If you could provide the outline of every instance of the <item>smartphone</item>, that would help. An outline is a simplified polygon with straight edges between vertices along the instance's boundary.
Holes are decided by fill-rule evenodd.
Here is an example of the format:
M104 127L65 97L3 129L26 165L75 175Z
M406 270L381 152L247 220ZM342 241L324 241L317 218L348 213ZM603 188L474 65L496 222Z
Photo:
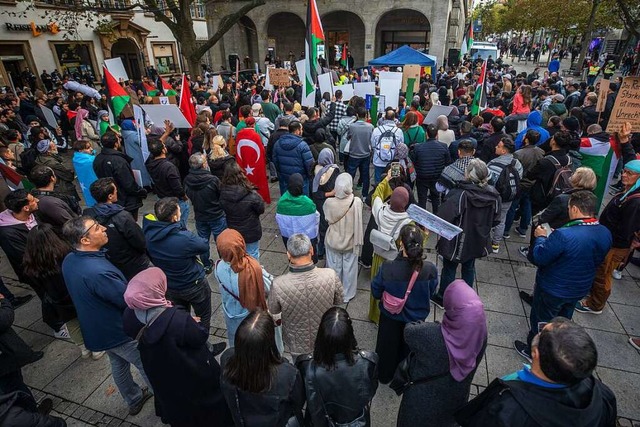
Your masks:
M401 166L399 162L393 162L390 167L391 175L392 178L396 178L400 176L401 174Z

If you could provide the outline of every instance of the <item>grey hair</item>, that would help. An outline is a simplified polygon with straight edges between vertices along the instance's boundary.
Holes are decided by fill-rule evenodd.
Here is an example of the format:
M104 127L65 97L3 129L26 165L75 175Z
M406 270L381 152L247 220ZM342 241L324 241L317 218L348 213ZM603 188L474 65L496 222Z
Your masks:
M291 257L296 258L308 255L310 253L312 246L311 241L307 235L300 233L292 235L288 240L287 245L287 251Z
M465 179L482 187L486 186L488 183L489 171L487 166L485 162L479 159L473 158L469 163L465 172Z
M83 236L86 232L86 222L94 219L89 216L84 215L72 219L66 222L63 227L62 230L63 235L67 241L71 244L72 247L76 248L80 245L80 241Z
M195 153L190 156L189 161L189 167L192 169L202 169L205 164L206 160L206 158L203 154L199 153Z
M436 121L436 125L438 129L439 130L443 130L445 131L449 129L449 125L447 116L443 115L441 115L437 117Z

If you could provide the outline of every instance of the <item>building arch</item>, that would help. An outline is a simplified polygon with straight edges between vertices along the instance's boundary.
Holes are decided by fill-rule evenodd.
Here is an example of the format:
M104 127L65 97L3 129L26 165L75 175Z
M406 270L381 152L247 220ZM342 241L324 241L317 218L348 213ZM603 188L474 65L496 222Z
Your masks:
M336 51L336 44L340 50L343 44L346 43L349 51L353 57L355 66L358 67L364 65L365 29L364 20L357 14L349 11L341 10L328 12L321 17L325 36L325 51L330 65L339 62L334 59L341 53Z
M283 61L289 60L290 52L293 54L295 60L299 59L300 55L305 51L305 44L306 26L304 20L297 14L290 12L277 12L269 17L266 22L266 29L268 48L268 52L273 52L274 58L279 58ZM265 59L261 58L262 62Z
M410 9L394 9L381 14L376 23L375 36L376 44L374 57L381 56L403 45L408 45L419 50L426 49L428 50L430 46L431 25L429 20L426 15L416 10Z
M140 80L143 74L142 68L144 65L142 55L142 49L133 38L127 37L119 38L111 47L111 58L121 57L125 69L129 78L135 80Z

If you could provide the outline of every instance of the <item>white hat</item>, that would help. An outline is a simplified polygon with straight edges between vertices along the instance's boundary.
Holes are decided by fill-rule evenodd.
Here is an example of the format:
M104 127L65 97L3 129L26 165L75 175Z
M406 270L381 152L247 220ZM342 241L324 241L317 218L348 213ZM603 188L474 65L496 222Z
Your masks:
M504 77L502 78L505 78L511 80L512 76L510 74L506 74L502 76Z

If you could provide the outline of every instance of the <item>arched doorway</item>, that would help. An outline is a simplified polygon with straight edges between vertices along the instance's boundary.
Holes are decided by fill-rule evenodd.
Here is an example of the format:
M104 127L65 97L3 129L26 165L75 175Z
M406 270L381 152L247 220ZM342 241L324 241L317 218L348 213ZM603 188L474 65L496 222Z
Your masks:
M121 38L111 46L111 57L113 58L120 57L121 58L126 71L130 79L139 80L141 79L142 73L140 59L142 54L139 48L134 41L128 38Z
M428 18L423 14L417 11L408 9L397 9L386 13L381 16L376 27L376 49L377 55L383 55L404 45L408 45L418 50L429 49L431 28Z
M274 56L284 61L288 60L291 52L297 61L305 49L305 42L306 26L302 19L296 14L288 12L279 12L268 18L267 25L267 32L269 52L273 48Z
M258 58L258 44L257 29L255 24L248 16L244 16L238 21L238 25L242 31L242 36L241 40L242 46L239 53L241 56L242 67L248 69L252 69L254 63L261 63L261 58Z
M364 62L365 28L363 21L357 14L347 11L335 11L327 14L322 17L323 28L325 33L327 58L330 65L339 64L340 50L343 44L347 44L348 50L352 55L356 67L362 66Z

